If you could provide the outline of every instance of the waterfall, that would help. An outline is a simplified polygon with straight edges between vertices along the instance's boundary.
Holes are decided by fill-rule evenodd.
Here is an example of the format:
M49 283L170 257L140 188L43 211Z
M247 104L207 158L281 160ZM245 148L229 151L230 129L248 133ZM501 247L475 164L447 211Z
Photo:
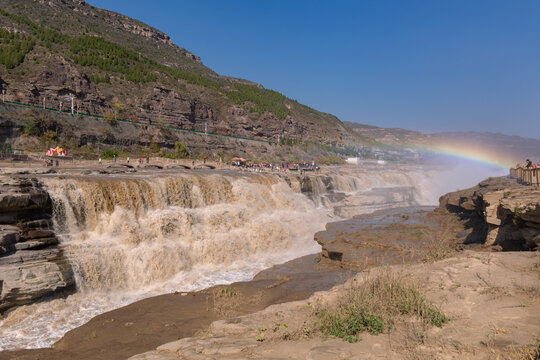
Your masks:
M429 181L433 180L424 171L412 172L408 168L396 167L382 169L378 168L350 167L332 170L320 175L311 175L303 178L309 180L309 185L303 187L309 189L313 200L317 205L330 209L335 215L344 218L388 208L418 205L431 205L436 203L435 197L429 194ZM424 181L427 175L428 180Z
M187 175L152 178L148 177L108 178L51 178L44 181L53 200L54 221L66 255L75 266L79 289L99 290L117 289L136 290L148 286L156 287L159 283L166 291L176 284L175 277L200 266L237 267L262 261L266 266L319 250L312 240L313 232L324 227L327 219L325 212L315 208L303 195L294 192L279 178L259 175L244 177L231 177L215 175Z
M217 284L248 280L260 270L320 250L312 236L330 221L383 208L420 204L434 197L425 193L436 175L422 171L395 166L387 169L353 168L331 169L322 173L299 176L285 176L273 174L165 171L154 174L144 173L105 176L45 175L41 177L53 201L53 218L60 245L73 267L78 291L66 298L47 300L14 309L0 323L0 349L48 347L66 332L83 324L96 315L150 296L177 291L199 290Z
M57 299L17 308L0 324L0 348L6 349L20 347L31 348L49 346L70 329L81 325L96 315L144 297L176 291L188 291L202 289L216 284L247 280L263 269L319 250L319 246L313 240L314 233L323 229L331 214L325 208L319 208L305 196L295 191L279 176L252 174L246 176L217 174L177 173L157 176L136 175L109 177L50 176L42 178L53 201L53 218L62 249L72 265L76 276L77 292L64 299Z

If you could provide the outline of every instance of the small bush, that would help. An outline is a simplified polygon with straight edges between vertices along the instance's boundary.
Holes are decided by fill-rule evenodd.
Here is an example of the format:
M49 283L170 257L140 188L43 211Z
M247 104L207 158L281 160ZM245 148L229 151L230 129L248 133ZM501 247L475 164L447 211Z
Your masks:
M10 143L6 143L2 146L1 150L3 154L11 154L12 152L12 145Z
M103 135L108 136L111 132L111 130L109 126L103 126L100 130Z
M116 125L117 121L115 115L112 111L107 111L105 115L105 120L108 124L112 125Z
M231 286L226 287L222 287L215 289L212 294L213 296L213 309L218 315L226 317L230 317L236 314L239 304L239 299L240 295L236 288Z
M177 159L178 157L177 155L173 153L169 153L162 151L160 151L159 156L164 158L171 159Z
M119 153L117 149L107 149L101 152L101 158L106 159L111 159L115 157L119 158L118 157Z
M344 164L345 162L345 160L344 160L338 156L332 155L324 157L319 157L315 160L317 164L328 165Z
M513 222L514 226L519 227L519 228L524 227L525 222L524 221L521 217L522 209L518 206L516 206L514 210L514 215L512 219L512 224Z
M369 312L367 309L356 304L351 304L338 310L321 310L316 314L321 318L320 325L320 329L324 334L334 336L342 339L351 343L356 342L360 339L360 333L367 332L374 335L382 333L385 329L384 319Z
M159 146L155 140L153 137L149 145L150 150L154 153L158 153L160 151L160 147Z
M184 143L180 142L176 142L175 145L176 154L177 154L179 158L185 158L189 156L189 153Z
M236 288L232 287L225 287L218 289L215 293L216 297L222 297L220 298L226 297L224 298L236 297L238 294Z
M52 144L56 143L57 139L57 133L52 131L47 131L49 132L45 132L42 136L42 139L43 143L48 144Z

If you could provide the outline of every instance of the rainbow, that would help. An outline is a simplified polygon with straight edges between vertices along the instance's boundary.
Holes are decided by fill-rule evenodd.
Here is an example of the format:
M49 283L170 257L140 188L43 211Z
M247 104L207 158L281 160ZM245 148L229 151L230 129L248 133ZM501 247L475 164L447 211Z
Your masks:
M515 165L520 160L509 154L497 153L492 150L494 149L488 149L477 146L464 144L439 144L435 145L431 144L429 145L418 145L408 147L416 150L431 153L437 155L442 155L474 162L483 164L506 170Z

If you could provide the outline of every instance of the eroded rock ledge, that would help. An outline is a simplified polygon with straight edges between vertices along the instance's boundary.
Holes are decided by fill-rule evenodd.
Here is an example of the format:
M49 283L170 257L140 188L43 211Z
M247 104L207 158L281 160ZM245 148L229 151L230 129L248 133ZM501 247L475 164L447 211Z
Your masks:
M58 240L53 229L51 200L48 194L36 179L20 177L0 176L0 313L13 307L30 303L42 297L73 289L75 285L72 269L69 263L58 246Z
M440 198L440 209L456 214L462 219L466 221L468 232L464 243L481 243L499 250L537 250L540 245L540 188L518 184L516 180L503 177L486 179L474 187L464 190L447 194Z
M417 207L399 208L379 211L372 214L358 215L348 220L326 224L326 230L315 234L315 240L323 247L319 259L345 268L360 269L375 265L390 264L398 264L422 260L438 260L447 257L455 250L465 246L482 246L489 250L519 251L524 250L537 250L540 245L540 188L518 184L515 180L504 177L486 179L474 187L444 195L439 200L440 204L438 208Z

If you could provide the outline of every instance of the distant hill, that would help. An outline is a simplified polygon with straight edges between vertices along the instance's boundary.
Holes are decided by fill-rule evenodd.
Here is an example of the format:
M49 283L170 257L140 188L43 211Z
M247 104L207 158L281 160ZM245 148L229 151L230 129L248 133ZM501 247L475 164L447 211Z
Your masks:
M352 122L344 122L345 126L356 132L358 134L383 144L392 146L395 145L402 146L412 142L414 144L421 143L425 138L427 141L428 135L420 132L397 128L385 128L369 125Z
M452 148L461 148L472 153L482 153L495 159L499 158L506 163L523 163L526 158L530 158L535 162L540 163L540 140L520 137L488 132L483 133L477 132L445 132L430 134L397 128L384 128L351 122L343 123L352 130L365 137L377 142L391 147L404 148L413 148L422 150Z
M361 143L363 139L345 127L337 117L318 111L251 81L219 75L203 64L198 56L173 43L168 35L137 20L109 11L94 7L81 0L0 0L0 89L6 92L6 100L55 108L67 109L71 104L67 98L74 97L74 105L79 112L152 123L161 126L171 126L189 130L206 131L227 135L266 140L284 139L288 141L299 139L334 146L343 147ZM110 131L101 138L93 139L95 143L122 144L122 133ZM159 146L171 147L175 145L158 134L153 134L154 140ZM77 139L79 147L88 145L83 135ZM47 129L37 128L40 135ZM58 133L59 141L63 139L64 134Z

